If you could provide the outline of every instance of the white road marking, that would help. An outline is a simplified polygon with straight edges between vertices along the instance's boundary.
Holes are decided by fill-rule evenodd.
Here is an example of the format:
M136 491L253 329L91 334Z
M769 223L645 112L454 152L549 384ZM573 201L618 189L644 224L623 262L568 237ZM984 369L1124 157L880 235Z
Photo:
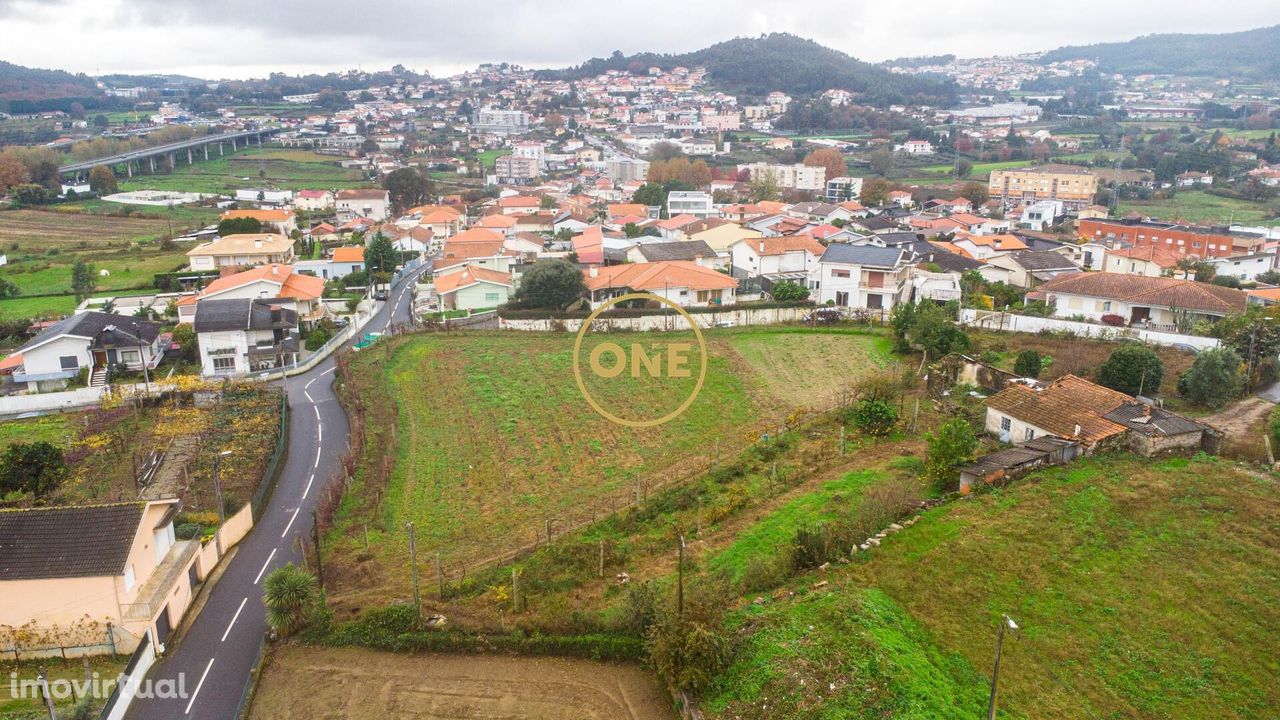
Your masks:
M254 584L258 584L270 563L276 553L276 549L272 549L272 550L262 568L255 579Z
M190 711L201 689L203 683L215 659L211 657L206 667L185 709L184 714L189 714Z
M304 392L308 390L309 390L310 386L315 383L318 378L319 377L315 378L314 378L308 382L304 385Z
M335 368L336 367L331 367L326 370L320 373L321 376L334 372Z
M302 495L302 499L307 498L310 489L314 480L315 476L313 472L309 478L309 479Z
M221 642L225 642L228 636L230 631L234 625L247 601L247 597L243 599L221 638Z
M304 390L304 394L309 402L313 404L314 406L314 400L306 390Z
M290 520L281 536L283 538L286 536L290 529L300 510L300 507L296 508Z
M317 446L316 458L314 464L313 462L313 467L318 468L319 463L321 455L321 448Z

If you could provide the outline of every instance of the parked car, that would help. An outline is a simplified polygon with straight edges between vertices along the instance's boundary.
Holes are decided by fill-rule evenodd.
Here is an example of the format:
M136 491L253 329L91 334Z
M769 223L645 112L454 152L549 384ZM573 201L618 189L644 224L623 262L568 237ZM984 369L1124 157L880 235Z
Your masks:
M832 308L822 308L809 312L804 318L804 322L815 324L828 324L838 322L843 319L843 314L840 310Z
M386 291L378 291L374 293L374 298L375 300L384 302L388 299L388 295Z

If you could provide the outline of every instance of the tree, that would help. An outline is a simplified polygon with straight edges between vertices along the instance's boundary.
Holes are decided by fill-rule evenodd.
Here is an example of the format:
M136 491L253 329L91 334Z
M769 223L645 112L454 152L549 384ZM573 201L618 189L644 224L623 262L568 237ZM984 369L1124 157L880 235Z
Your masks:
M641 228L633 222L628 222L623 226L623 231L626 238L631 239L640 237L643 233L643 229Z
M875 398L863 398L855 408L852 417L853 424L868 435L879 436L887 435L892 430L898 419L897 409L889 402L883 399Z
M643 204L647 206L664 206L666 201L666 194L660 184L652 182L647 182L633 193L632 202Z
M18 205L38 205L46 202L51 198L51 194L44 186L34 183L27 182L11 186L8 190L11 195Z
M0 278L0 299L6 299L16 297L21 294L20 288L15 284L6 278Z
M955 167L956 177L961 178L967 177L972 173L973 167L972 161L966 158L959 158L956 162Z
M549 210L557 208L557 201L552 195L542 195L540 199L539 204L541 210Z
M1268 271L1258 274L1255 279L1260 283L1271 285L1280 285L1280 271L1274 270L1268 270Z
M662 141L654 144L650 149L648 154L650 161L667 161L675 158L684 156L684 152L679 146L674 143L666 141Z
M893 158L892 151L887 147L881 147L871 153L869 159L870 167L875 174L883 176L887 176L893 169Z
M922 348L930 359L936 359L953 352L963 352L969 349L970 343L968 337L940 306L932 302L924 301L919 304L916 310L916 316L911 336L914 343Z
M582 272L575 263L559 259L545 259L537 262L525 272L515 299L517 306L532 308L561 309L582 298L587 291Z
M844 155L837 148L820 148L809 153L803 160L804 165L812 167L825 167L825 179L829 181L834 178L847 175L848 169Z
M1179 393L1188 400L1197 405L1212 408L1217 408L1238 395L1242 384L1241 359L1236 353L1224 347L1206 350L1198 354L1192 366L1179 380Z
M83 260L77 260L73 266L71 286L78 303L93 294L96 288L97 277L94 268Z
M29 443L15 442L9 445L0 457L0 497L12 493L29 493L37 497L47 496L67 477L68 469L61 449L44 440Z
M784 302L802 301L808 299L810 293L809 289L796 282L788 280L783 280L774 285L772 291L773 298L777 301Z
M194 361L198 358L197 347L197 338L191 323L179 323L174 328L172 332L172 341L178 345L183 359L189 361Z
M1097 380L1098 384L1129 395L1152 394L1158 392L1163 378L1163 366L1157 354L1148 346L1137 344L1127 344L1114 351L1098 369Z
M985 203L989 200L989 192L987 186L981 183L973 182L964 183L959 193L960 196L968 200L977 208Z
M316 604L317 596L317 588L314 576L291 562L268 573L264 582L263 597L268 625L282 636L290 635L304 627L308 616Z
M1036 350L1028 349L1020 352L1015 360L1014 371L1019 377L1032 378L1037 378L1040 374L1042 370L1042 359L1040 355Z
M970 425L961 418L954 418L944 423L935 432L926 434L927 446L925 465L925 476L937 492L947 492L955 489L957 482L956 468L973 460L977 443L977 439Z
M893 189L886 179L872 177L864 180L860 193L859 201L864 205L871 207L881 205L887 202L889 192Z
M97 165L89 172L89 184L92 191L100 196L116 193L118 192L118 186L116 178L113 171L105 165Z
M434 193L433 183L416 169L407 167L398 169L387 175L383 182L383 187L388 193L393 206L400 212L419 205L425 204Z
M750 189L748 195L752 202L777 200L779 196L779 187L776 179L772 173L762 173L757 177L753 175L750 185Z
M5 193L12 187L28 183L29 177L26 168L21 159L15 152L2 152L0 156L0 193Z
M93 124L96 129L102 130L108 128L109 124L109 120L106 115L100 113L93 117Z
M263 232L263 227L261 221L255 218L249 217L240 217L238 218L229 218L221 220L217 225L217 234L221 237L240 234L257 234Z
M377 232L365 248L364 258L366 269L371 273L393 273L400 257L390 239L381 232Z
M907 354L911 349L910 336L914 328L916 317L916 304L908 302L895 304L890 313L890 324L895 337L895 352Z

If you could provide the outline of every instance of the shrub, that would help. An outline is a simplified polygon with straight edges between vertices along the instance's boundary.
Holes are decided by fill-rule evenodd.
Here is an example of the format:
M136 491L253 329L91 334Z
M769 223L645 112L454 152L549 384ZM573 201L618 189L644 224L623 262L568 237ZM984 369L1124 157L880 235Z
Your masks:
M316 603L317 590L314 576L293 564L289 563L269 573L264 582L263 602L266 607L267 622L271 628L281 635L287 636L303 628Z
M866 434L874 436L883 436L891 432L898 419L898 413L894 406L882 399L876 398L862 399L854 410L852 419L856 427Z
M1240 370L1241 360L1232 350L1225 348L1213 348L1199 354L1191 367L1179 380L1179 393L1194 404L1212 408L1219 407L1229 400L1237 396L1241 388L1242 380Z
M668 679L679 689L697 691L710 687L716 675L728 665L733 656L732 635L724 631L721 622L726 600L732 593L722 582L703 580L687 584L685 596L685 612L681 616L673 606L666 606L658 614L646 637L645 648L650 663L658 674Z
M30 443L16 442L9 445L0 457L0 496L12 493L28 493L40 497L51 493L67 477L68 469L61 449L46 441L36 441Z
M1015 360L1014 371L1019 377L1036 378L1040 375L1042 369L1042 360L1040 355L1037 351L1030 349L1021 351Z
M1098 369L1097 382L1101 385L1134 396L1147 393L1153 394L1159 390L1163 376L1163 365L1156 353L1148 346L1136 344L1127 344L1114 351Z
M927 434L926 438L928 445L925 462L925 475L937 492L946 492L952 490L957 481L956 468L973 460L974 451L977 445L977 440L969 423L959 418L954 418L942 424L936 432Z
M1102 323L1111 326L1122 327L1126 325L1126 321L1122 316L1113 314L1104 314L1101 318Z

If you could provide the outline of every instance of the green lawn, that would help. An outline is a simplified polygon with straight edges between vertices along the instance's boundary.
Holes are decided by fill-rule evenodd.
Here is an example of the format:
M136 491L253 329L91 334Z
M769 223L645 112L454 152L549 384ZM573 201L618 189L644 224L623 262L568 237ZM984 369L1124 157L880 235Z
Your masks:
M72 313L78 304L73 296L69 295L50 297L22 297L0 300L0 318L5 320L24 319L49 319L63 316Z
M270 147L259 150L256 146L218 157L212 149L209 161L198 158L194 165L179 164L173 172L153 175L136 175L131 179L120 179L121 190L155 189L218 194L233 194L237 189L264 186L281 189L331 188L346 188L372 185L360 171L340 168L338 158L316 154L308 150ZM265 178L260 176L260 170L265 170Z
M484 168L491 171L495 168L497 158L511 154L512 151L508 148L492 149L481 151L477 156Z
M66 415L49 415L36 418L0 422L0 449L16 442L33 442L42 441L49 442L65 450L70 442L77 436L76 430L70 426Z
M1181 191L1171 198L1147 201L1121 199L1119 209L1121 214L1134 211L1166 221L1173 221L1180 218L1189 222L1223 224L1230 222L1249 224L1262 224L1273 222L1280 208L1276 203L1262 203L1221 197L1198 191Z
M154 247L143 248L136 246L126 250L73 253L74 257L66 261L60 256L37 256L9 264L0 270L0 276L17 285L24 295L71 294L71 278L74 261L81 258L91 264L95 271L107 270L109 276L96 276L98 294L115 291L150 288L154 274L173 271L186 265L186 256L183 248L167 251Z
M1154 462L1128 455L1085 460L1041 472L1009 487L930 511L920 523L892 536L832 582L836 594L881 590L921 624L930 642L987 673L999 614L1008 613L1022 626L1021 639L1006 643L1001 682L1002 706L1011 717L1204 718L1253 718L1273 715L1280 702L1280 660L1274 651L1274 632L1280 621L1280 546L1273 540L1280 525L1280 490L1273 480L1212 460L1171 459Z

